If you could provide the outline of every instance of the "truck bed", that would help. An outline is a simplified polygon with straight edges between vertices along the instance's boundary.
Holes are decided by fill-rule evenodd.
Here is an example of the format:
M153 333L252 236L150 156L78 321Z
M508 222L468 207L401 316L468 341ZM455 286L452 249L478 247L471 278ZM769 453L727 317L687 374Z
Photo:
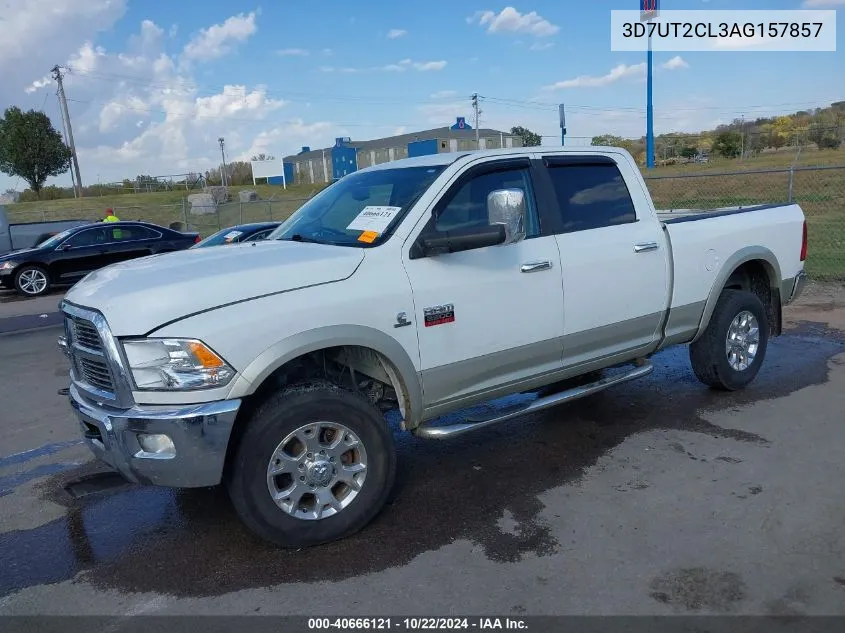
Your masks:
M666 224L694 221L757 211L786 206L786 203L782 204L765 204L745 206L722 207L711 209L671 209L667 210L661 209L656 210L659 219Z
M657 211L658 217L665 225L671 244L674 275L672 308L695 305L707 298L720 272L735 265L732 260L746 255L763 256L770 254L769 258L780 270L773 271L781 276L775 283L793 278L803 267L800 257L804 216L799 205L786 203L703 210L685 209Z

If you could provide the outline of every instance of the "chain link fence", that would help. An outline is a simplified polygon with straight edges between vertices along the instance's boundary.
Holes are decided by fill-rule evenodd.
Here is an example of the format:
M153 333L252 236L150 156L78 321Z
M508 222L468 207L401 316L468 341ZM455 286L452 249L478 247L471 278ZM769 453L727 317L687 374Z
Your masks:
M663 175L645 175L646 182L656 207L661 210L692 208L704 209L786 202L793 202L800 205L806 217L808 226L808 255L805 267L811 277L818 280L845 280L845 166L806 167L721 173Z
M807 218L809 247L806 269L812 278L820 280L845 280L845 166L829 166L740 171L716 173L659 175L645 174L646 182L657 208L663 210L687 208L711 209L729 206L742 206L791 201L800 204ZM115 213L123 220L142 220L189 231L197 231L204 237L221 229L241 223L284 220L310 198L292 197L248 202L230 202L218 205L209 214L194 214L186 197L181 202L167 205L145 204L129 206L113 206ZM103 218L103 208L79 208L72 209L9 211L11 222L30 222L60 219L84 219L95 221Z

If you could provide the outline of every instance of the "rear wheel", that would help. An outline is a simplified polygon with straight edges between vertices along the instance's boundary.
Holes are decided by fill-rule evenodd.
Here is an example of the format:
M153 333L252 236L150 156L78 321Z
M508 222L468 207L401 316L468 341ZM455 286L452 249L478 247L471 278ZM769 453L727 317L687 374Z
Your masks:
M15 287L21 293L28 296L39 296L48 292L50 286L49 275L43 268L33 265L24 265L16 272L15 279Z
M758 296L747 291L724 290L721 295L708 325L700 339L690 345L690 358L695 375L703 383L713 388L732 391L744 388L756 377L765 358L769 336L769 329L764 306Z
M295 385L268 400L251 416L235 454L227 484L230 496L237 513L246 526L260 537L282 547L302 547L333 541L356 533L371 521L383 506L392 487L395 473L395 450L391 432L382 414L363 398L328 383Z

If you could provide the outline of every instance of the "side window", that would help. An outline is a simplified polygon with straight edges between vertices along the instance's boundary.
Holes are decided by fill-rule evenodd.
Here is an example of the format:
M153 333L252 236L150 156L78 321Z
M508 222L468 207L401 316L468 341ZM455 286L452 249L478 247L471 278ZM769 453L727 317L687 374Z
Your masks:
M248 242L264 240L272 231L272 229L265 229L254 234L242 241Z
M108 241L113 242L133 241L158 238L158 234L151 230L141 226L124 226L106 229L107 233Z
M548 171L556 194L564 232L570 232L600 228L635 222L636 214L632 199L618 167L614 163L581 165L575 164L549 166Z
M524 192L526 203L526 234L528 238L540 232L530 175L529 168L520 168L483 173L468 180L455 191L449 194L445 206L440 207L433 227L437 232L482 227L488 225L487 198L492 191L500 189L519 189Z
M96 228L92 229L88 229L77 234L70 238L64 243L74 248L92 246L105 243L110 240L106 240L106 230L102 228Z

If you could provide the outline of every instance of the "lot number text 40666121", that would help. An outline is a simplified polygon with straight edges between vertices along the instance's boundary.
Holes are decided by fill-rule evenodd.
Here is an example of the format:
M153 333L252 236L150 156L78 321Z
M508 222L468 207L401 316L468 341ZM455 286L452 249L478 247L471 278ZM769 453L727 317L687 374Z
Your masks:
M445 617L411 617L401 618L379 617L365 618L361 616L351 618L309 618L308 623L309 630L384 630L392 629L407 630L444 630L449 629L472 630L527 630L528 626L524 620L517 618L481 617L477 618Z

